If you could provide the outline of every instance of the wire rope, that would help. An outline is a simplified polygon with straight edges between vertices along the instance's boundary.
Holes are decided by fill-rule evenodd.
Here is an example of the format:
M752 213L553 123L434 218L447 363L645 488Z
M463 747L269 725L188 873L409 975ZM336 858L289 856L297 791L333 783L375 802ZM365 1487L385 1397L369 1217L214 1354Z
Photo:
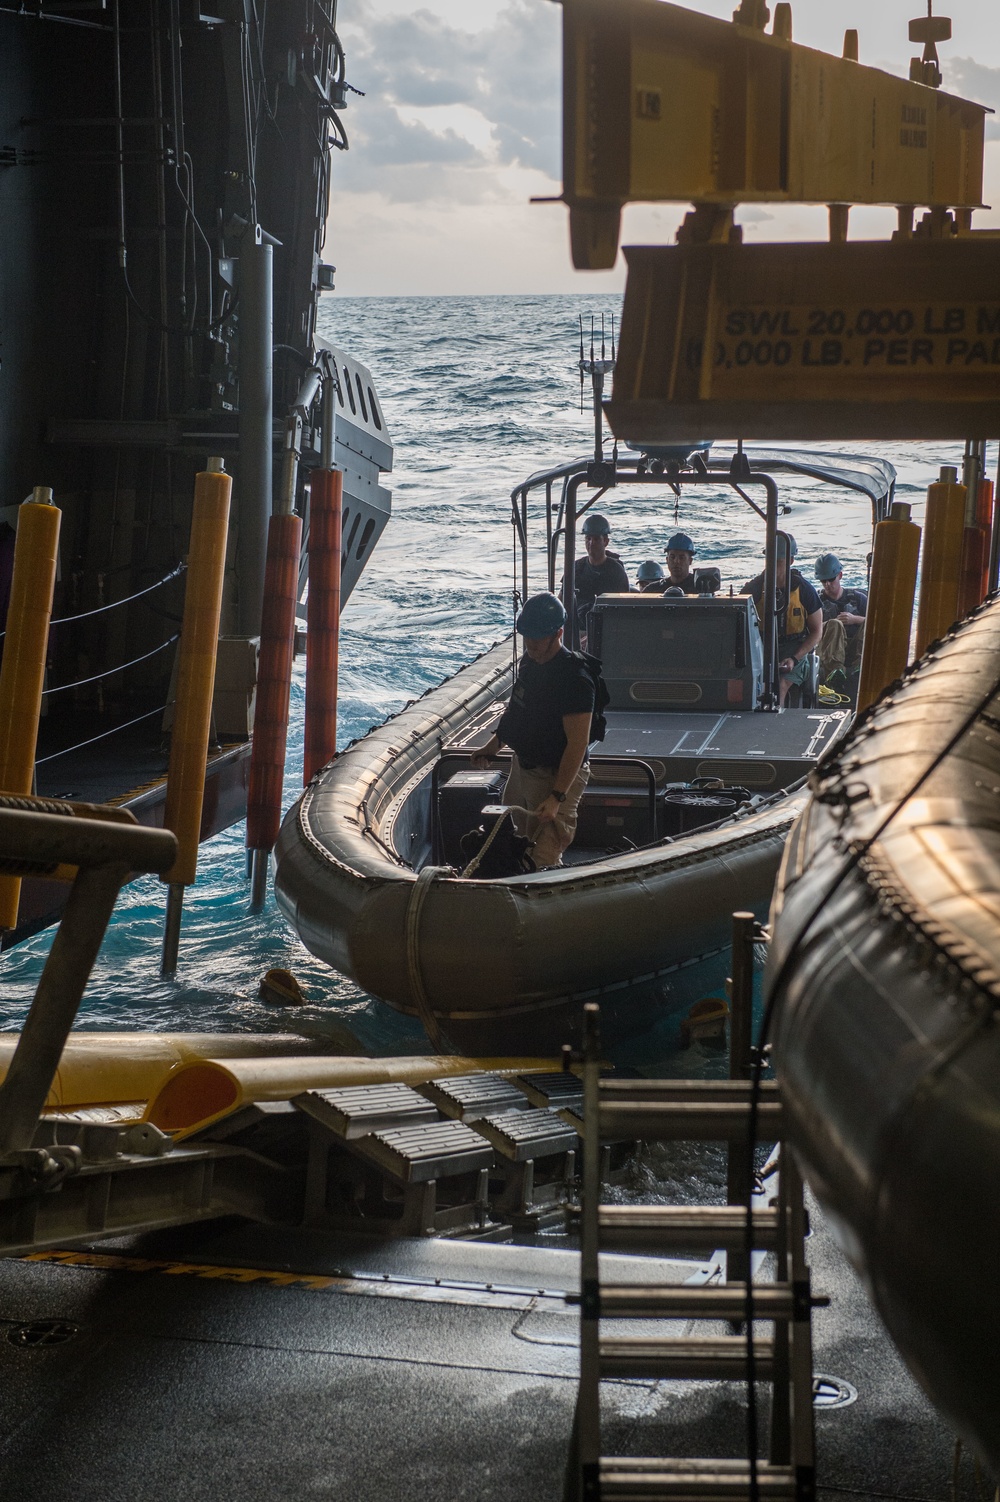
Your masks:
M62 625L93 617L137 600L153 592L178 577L187 570L187 564L182 562L177 565L170 573L155 583L127 597L84 612L51 620L50 626ZM7 634L0 631L0 641Z
M105 739L164 712L170 706L170 702L116 726L85 741L58 751L36 761L36 767L40 766Z
M178 640L180 636L179 631L150 651L130 661L103 671L90 677L43 690L43 697L64 692L72 688L77 688L91 684L128 669L153 657Z

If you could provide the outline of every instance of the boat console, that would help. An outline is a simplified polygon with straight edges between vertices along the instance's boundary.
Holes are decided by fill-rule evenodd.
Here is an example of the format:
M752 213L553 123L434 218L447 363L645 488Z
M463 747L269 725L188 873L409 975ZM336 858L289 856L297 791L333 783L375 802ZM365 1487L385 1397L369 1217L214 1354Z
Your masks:
M755 604L751 596L610 594L598 597L590 614L588 649L601 660L612 710L755 710L761 702L764 682L763 643Z
M598 750L607 757L640 759L652 769L659 790L673 784L712 781L757 793L774 792L804 777L850 719L847 710L802 709L764 710L763 640L754 600L749 595L709 596L604 595L595 602L590 618L589 648L600 660L610 695L606 737Z

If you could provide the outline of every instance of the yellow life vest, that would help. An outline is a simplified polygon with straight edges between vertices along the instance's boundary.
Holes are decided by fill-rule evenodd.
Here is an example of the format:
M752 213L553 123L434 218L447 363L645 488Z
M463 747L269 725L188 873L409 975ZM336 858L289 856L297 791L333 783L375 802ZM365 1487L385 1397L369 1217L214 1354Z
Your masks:
M784 636L788 638L801 637L806 634L806 613L801 598L800 585L793 585L790 577L789 581L789 591Z

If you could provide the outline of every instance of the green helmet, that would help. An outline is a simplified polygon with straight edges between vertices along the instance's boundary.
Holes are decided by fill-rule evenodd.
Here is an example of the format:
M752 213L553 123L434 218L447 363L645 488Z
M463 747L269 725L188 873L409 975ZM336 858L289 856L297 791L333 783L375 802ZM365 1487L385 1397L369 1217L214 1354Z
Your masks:
M611 528L607 517L599 513L590 513L585 517L582 528L582 532L585 537L594 536L610 536Z

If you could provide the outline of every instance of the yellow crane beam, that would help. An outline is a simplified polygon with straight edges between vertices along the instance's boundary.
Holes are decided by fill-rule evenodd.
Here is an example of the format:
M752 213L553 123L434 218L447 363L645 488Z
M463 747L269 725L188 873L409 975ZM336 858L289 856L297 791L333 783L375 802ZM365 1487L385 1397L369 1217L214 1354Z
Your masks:
M697 438L800 439L953 439L1000 436L1000 239L973 237L812 244L694 244L627 248L628 277L612 399L605 408L615 436L632 444L670 444Z
M961 227L982 203L985 107L856 61L857 33L848 32L841 59L791 41L791 6L777 4L773 32L761 30L765 7L743 4L732 23L708 17L662 0L564 0L564 201L569 205L573 262L578 269L610 268L617 257L621 208L629 201L675 201L728 209L742 202L797 202L836 205L873 204L955 210ZM727 238L729 220L724 211L716 219L718 238ZM846 214L831 220L846 226Z

